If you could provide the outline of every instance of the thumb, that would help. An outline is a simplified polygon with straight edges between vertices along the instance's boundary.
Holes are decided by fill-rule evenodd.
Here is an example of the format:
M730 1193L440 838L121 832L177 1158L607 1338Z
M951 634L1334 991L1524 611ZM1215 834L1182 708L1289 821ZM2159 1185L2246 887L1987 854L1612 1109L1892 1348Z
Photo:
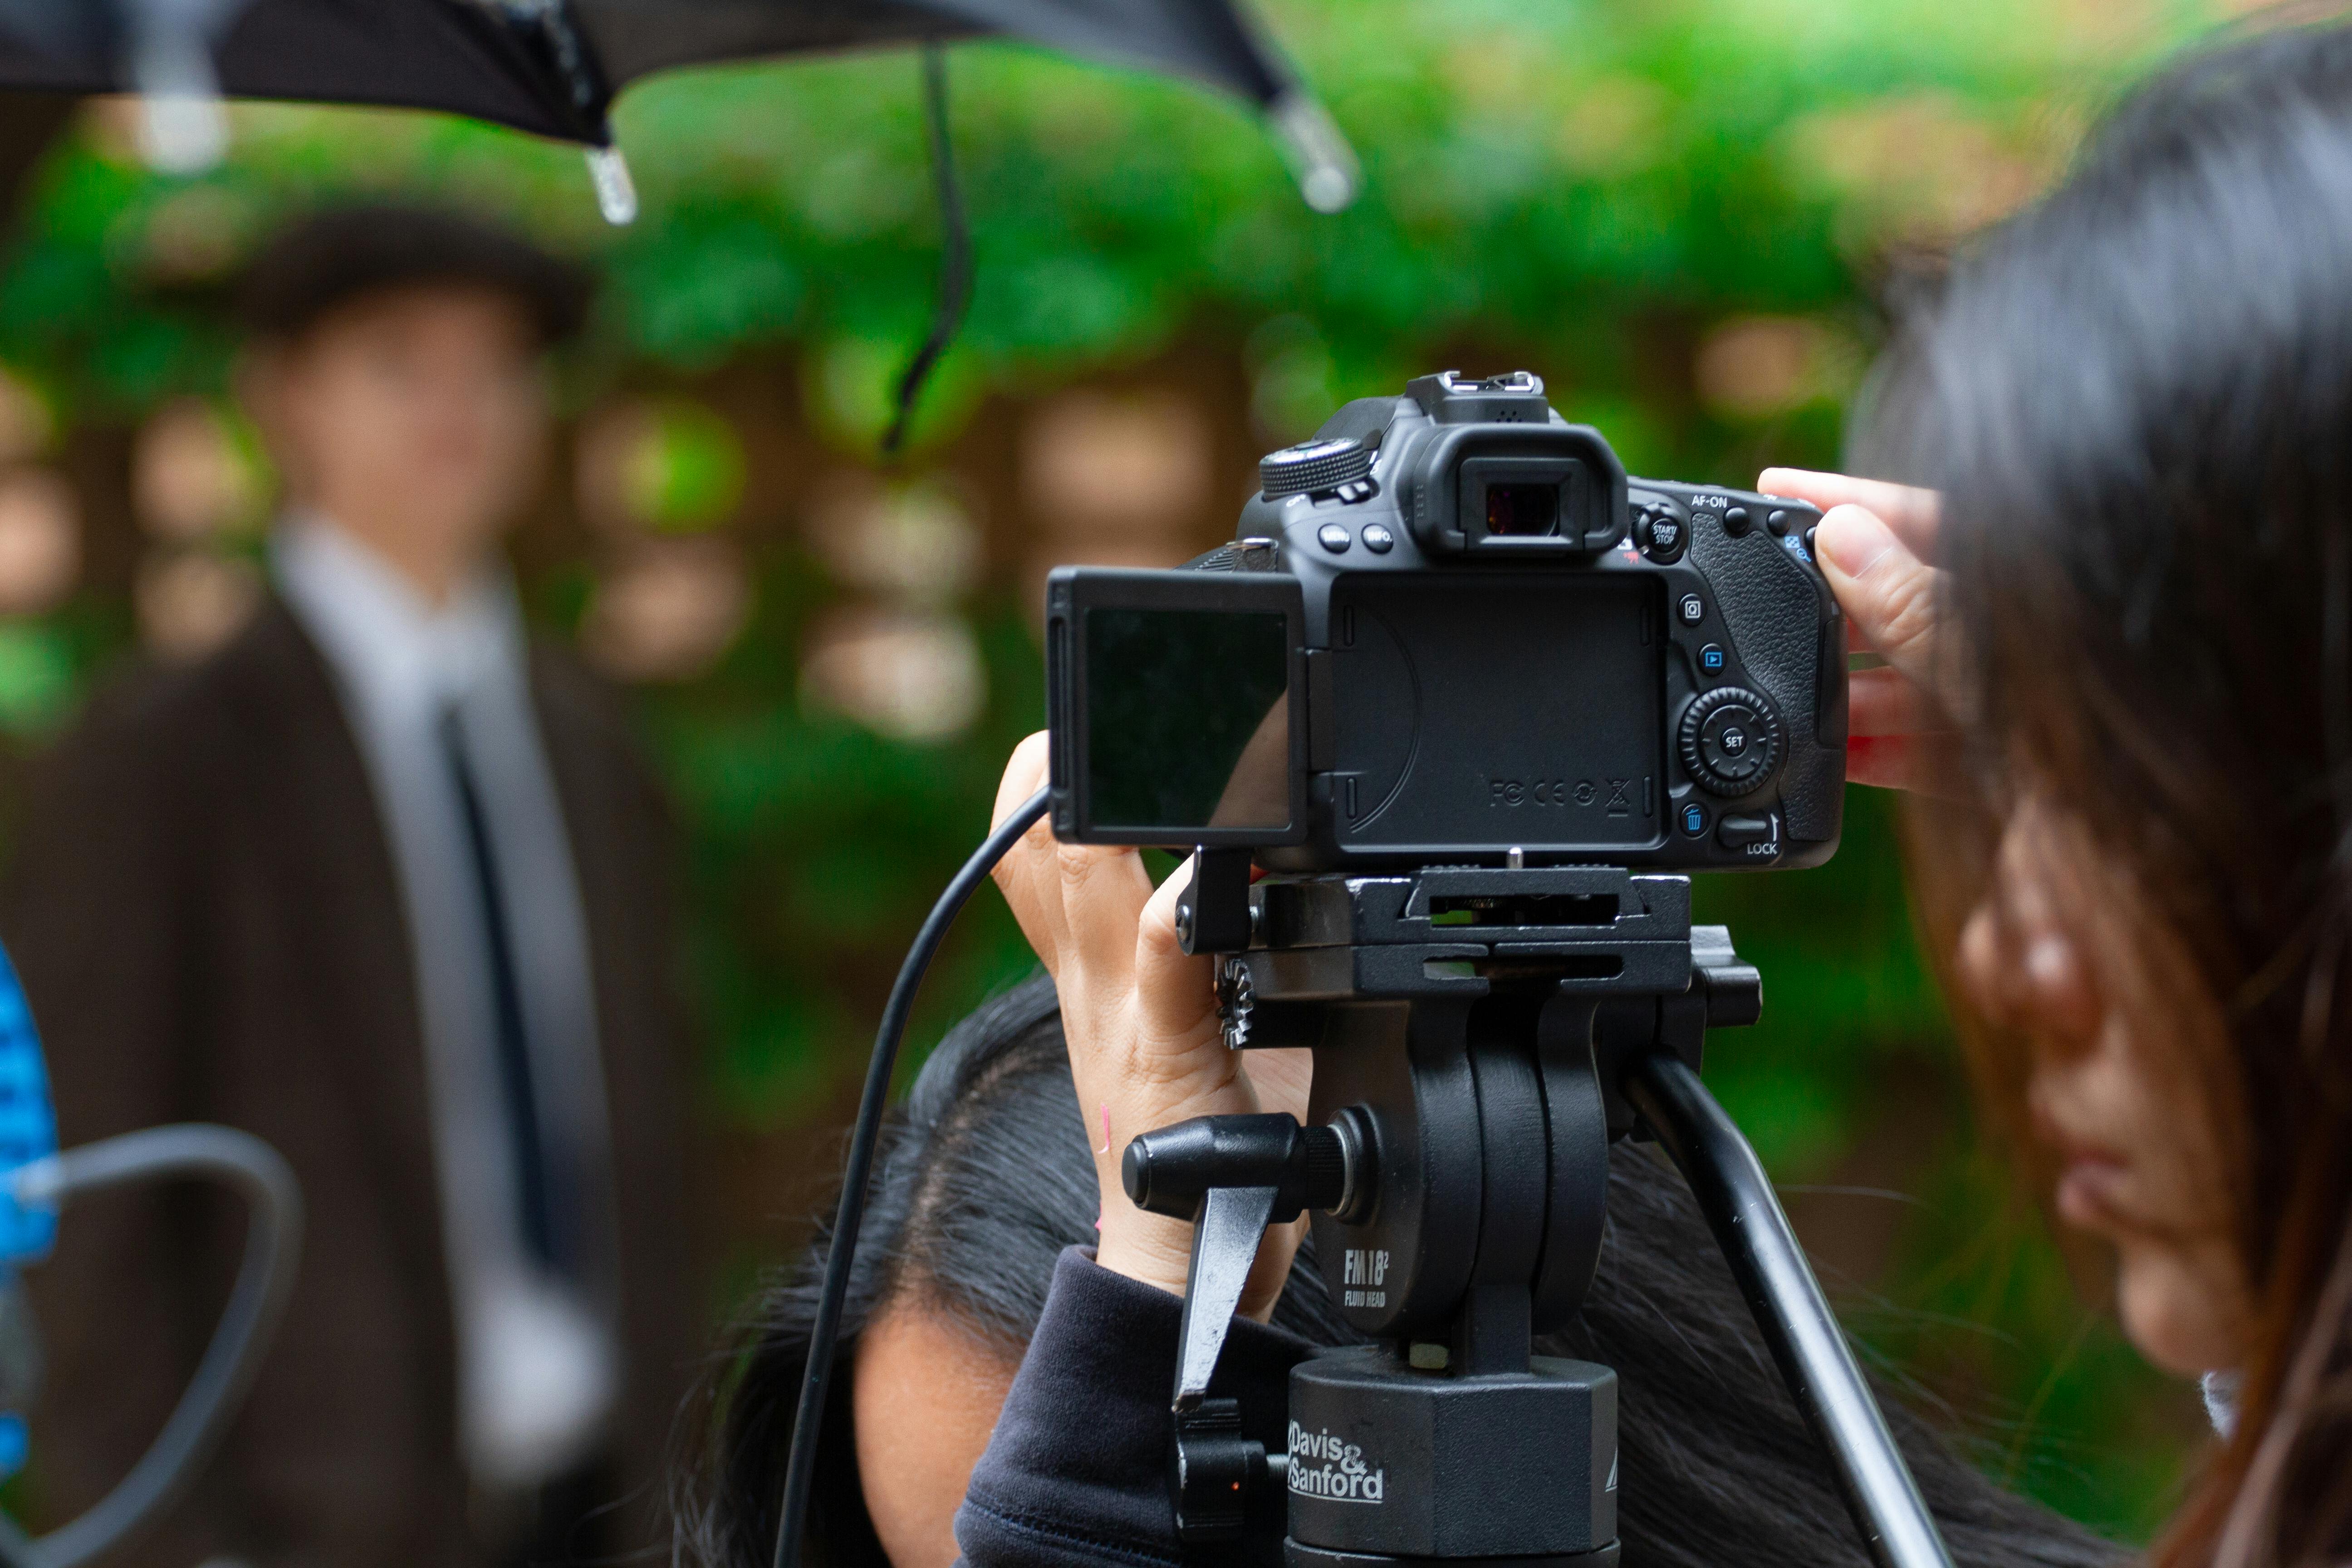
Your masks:
M1188 860L1151 895L1138 923L1134 978L1138 1020L1147 1038L1167 1049L1203 1052L1205 1059L1225 1065L1226 1051L1216 1026L1215 960L1209 955L1185 955L1176 929L1175 911L1181 892L1192 878L1193 863Z
M1824 516L1815 534L1816 552L1830 587L1857 632L1897 670L1926 687L1937 629L1937 572L1920 560L1874 511L1857 504L1837 505Z

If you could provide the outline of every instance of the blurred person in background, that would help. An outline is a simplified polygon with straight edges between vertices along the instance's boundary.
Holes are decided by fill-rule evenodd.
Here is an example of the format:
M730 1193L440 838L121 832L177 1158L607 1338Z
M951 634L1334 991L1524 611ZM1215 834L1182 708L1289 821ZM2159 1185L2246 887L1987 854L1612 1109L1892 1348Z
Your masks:
M248 274L241 394L284 478L286 507L270 543L271 594L240 636L200 664L134 676L102 696L37 778L5 900L5 933L45 1032L68 1142L187 1119L249 1129L293 1163L310 1206L303 1265L290 1308L243 1415L192 1495L138 1552L143 1563L455 1565L572 1563L628 1550L656 1530L659 1458L694 1347L694 1279L687 1262L666 808L611 697L566 658L529 643L499 542L541 481L551 430L544 355L582 324L585 279L510 235L436 210L357 206L317 214L278 236ZM190 1376L238 1251L238 1216L170 1192L92 1201L37 1283L52 1365L37 1433L39 1499L58 1517L89 1504L138 1458Z

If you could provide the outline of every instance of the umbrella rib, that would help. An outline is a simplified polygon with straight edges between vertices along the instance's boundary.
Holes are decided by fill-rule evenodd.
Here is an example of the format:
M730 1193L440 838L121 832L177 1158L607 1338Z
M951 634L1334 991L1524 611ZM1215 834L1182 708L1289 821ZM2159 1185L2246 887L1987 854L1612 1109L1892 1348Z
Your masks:
M925 90L925 115L937 195L944 228L937 308L927 336L898 384L894 416L880 445L883 456L896 458L906 440L919 393L957 331L968 300L972 271L971 235L953 162L948 110L945 48L938 38L925 39L922 51Z

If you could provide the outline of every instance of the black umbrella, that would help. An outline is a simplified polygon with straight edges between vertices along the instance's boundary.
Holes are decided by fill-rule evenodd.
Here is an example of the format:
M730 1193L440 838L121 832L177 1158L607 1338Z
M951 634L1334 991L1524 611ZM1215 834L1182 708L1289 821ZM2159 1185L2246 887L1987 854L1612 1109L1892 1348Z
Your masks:
M163 163L199 166L218 153L218 96L404 106L454 111L600 150L611 148L610 104L628 84L666 68L870 46L992 35L1026 39L1075 55L1193 78L1260 104L1282 140L1311 205L1333 211L1353 196L1356 166L1346 144L1276 51L1224 0L0 0L0 87L82 92L142 91L150 97L151 146ZM612 157L595 161L608 213L625 204L625 172Z
M948 235L936 320L898 389L896 415L882 445L891 454L904 438L918 392L952 335L969 289L971 256L947 139L941 42L986 35L1028 39L1071 54L1192 78L1255 101L1268 117L1310 205L1327 213L1348 205L1357 190L1357 163L1347 142L1276 51L1224 0L0 0L0 88L68 93L137 91L146 96L148 153L160 166L192 172L217 160L226 142L223 96L396 106L456 112L584 145L601 208L612 222L629 222L637 205L625 165L614 143L608 111L617 93L642 77L680 67L919 41L927 45L928 126Z

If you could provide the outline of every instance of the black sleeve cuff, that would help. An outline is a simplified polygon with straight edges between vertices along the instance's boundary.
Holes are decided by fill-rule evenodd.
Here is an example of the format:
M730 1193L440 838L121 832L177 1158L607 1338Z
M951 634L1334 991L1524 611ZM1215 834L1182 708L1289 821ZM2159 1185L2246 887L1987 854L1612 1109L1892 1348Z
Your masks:
M1067 1568L1108 1563L1162 1568L1184 1563L1166 1489L1171 1402L1182 1306L1181 1298L1095 1265L1090 1249L1072 1247L1062 1254L1038 1327L956 1520L956 1538L971 1568ZM1245 1430L1276 1452L1283 1447L1288 1372L1312 1347L1294 1336L1245 1319L1234 1321L1210 1393L1240 1400Z

